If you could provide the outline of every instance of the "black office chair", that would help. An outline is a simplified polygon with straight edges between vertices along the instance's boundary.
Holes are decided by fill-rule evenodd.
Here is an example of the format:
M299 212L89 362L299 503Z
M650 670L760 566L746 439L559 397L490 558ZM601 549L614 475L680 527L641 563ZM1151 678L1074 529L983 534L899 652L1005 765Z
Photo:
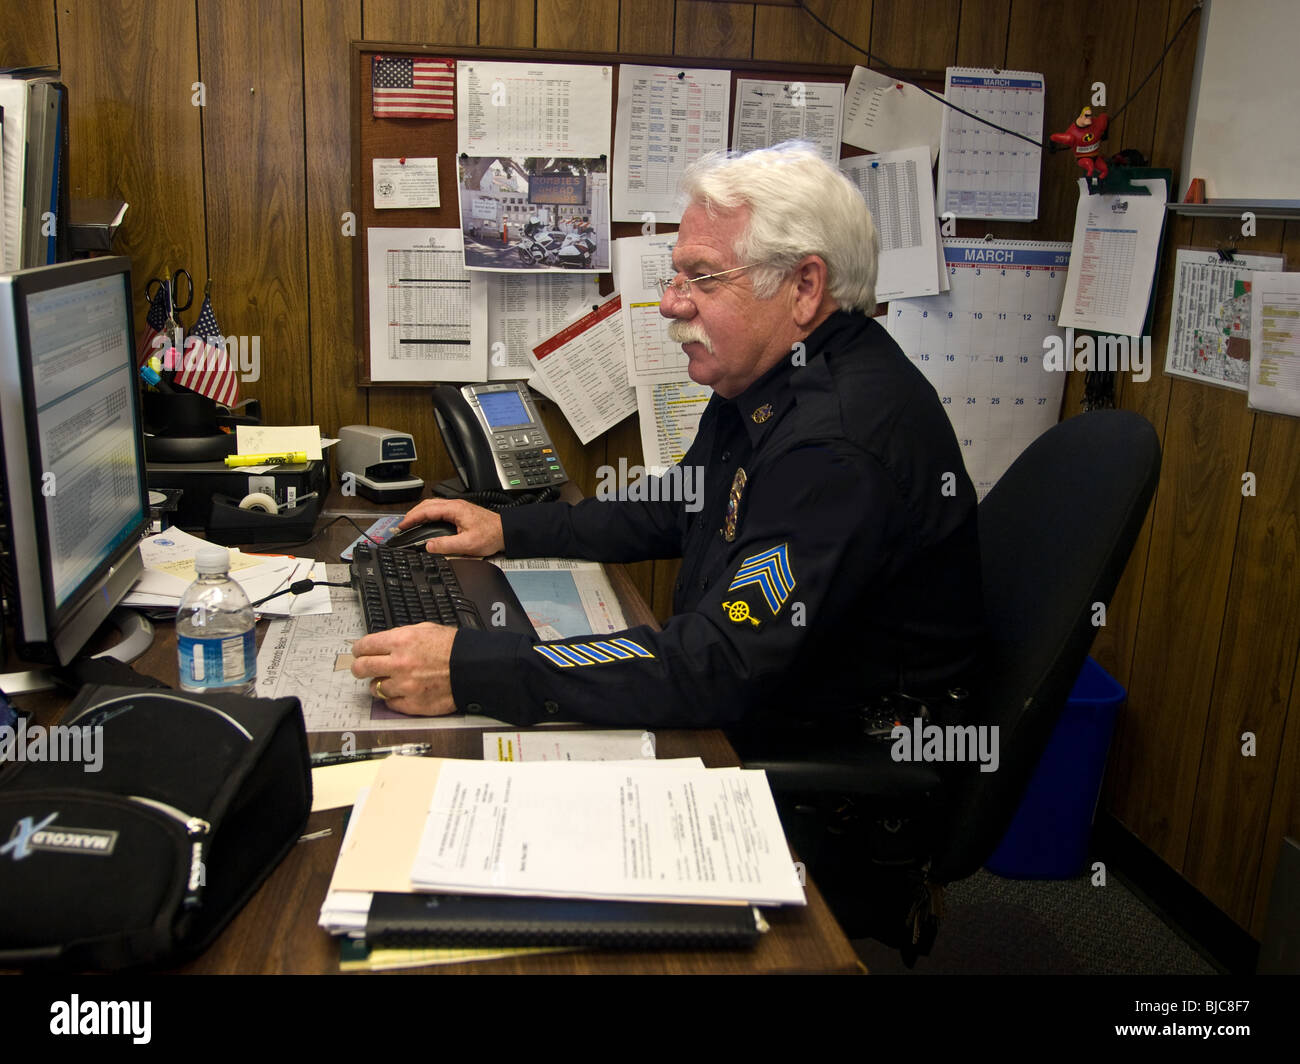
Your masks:
M869 936L899 947L908 966L931 946L941 910L941 888L978 870L1000 843L1048 742L1094 638L1094 603L1110 601L1156 489L1161 452L1155 431L1144 418L1130 411L1104 410L1082 414L1052 427L1022 453L978 507L988 645L982 688L970 701L961 723L999 727L999 770L980 773L977 764L894 763L890 743L796 732L780 743L739 735L735 743L747 767L767 770L789 837L850 938Z

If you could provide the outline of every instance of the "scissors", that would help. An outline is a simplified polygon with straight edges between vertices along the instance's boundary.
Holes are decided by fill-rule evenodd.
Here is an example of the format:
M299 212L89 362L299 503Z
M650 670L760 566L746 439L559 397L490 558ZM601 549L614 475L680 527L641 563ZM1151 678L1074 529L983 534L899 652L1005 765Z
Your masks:
M181 312L191 308L194 296L194 287L192 278L188 271L183 268L178 270L170 277L170 284L163 278L150 278L146 285L146 297L151 303L157 293L159 287L167 287L172 312ZM183 303L178 300L179 283L182 276L186 282L186 297Z

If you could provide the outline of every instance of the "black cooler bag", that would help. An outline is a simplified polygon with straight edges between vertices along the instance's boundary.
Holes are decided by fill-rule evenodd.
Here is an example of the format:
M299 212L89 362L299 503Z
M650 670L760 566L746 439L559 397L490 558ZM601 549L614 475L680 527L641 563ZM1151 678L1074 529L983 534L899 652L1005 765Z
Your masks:
M298 699L263 700L231 694L194 694L163 689L86 686L66 712L58 728L80 730L79 736L44 728L45 751L35 745L36 729L14 734L0 772L0 967L118 968L175 963L201 952L216 936L296 842L310 813L311 785L305 728ZM48 759L56 741L63 760Z

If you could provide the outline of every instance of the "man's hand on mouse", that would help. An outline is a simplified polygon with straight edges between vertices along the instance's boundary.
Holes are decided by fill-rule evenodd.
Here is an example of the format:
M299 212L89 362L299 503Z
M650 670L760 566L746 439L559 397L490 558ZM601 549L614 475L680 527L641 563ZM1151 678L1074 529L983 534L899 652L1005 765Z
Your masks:
M392 709L408 714L422 716L440 716L455 712L456 707L451 694L449 662L456 629L426 622L367 635L353 643L351 672L358 678L369 679L371 692L385 700Z
M504 548L504 539L500 515L492 511L464 501L432 498L423 501L409 511L398 525L401 531L429 521L446 521L455 525L458 531L455 535L440 536L429 540L424 548L430 552L477 557L485 557L501 552Z

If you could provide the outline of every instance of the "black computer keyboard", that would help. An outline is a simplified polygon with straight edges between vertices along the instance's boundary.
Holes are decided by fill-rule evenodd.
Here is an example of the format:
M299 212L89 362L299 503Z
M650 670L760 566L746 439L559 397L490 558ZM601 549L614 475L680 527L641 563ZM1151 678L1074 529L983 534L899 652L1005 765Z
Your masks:
M448 559L420 548L393 548L360 543L355 546L351 567L351 580L359 595L367 631L371 633L428 621L462 628L513 631L536 639L533 627L504 575L495 565L474 559Z

